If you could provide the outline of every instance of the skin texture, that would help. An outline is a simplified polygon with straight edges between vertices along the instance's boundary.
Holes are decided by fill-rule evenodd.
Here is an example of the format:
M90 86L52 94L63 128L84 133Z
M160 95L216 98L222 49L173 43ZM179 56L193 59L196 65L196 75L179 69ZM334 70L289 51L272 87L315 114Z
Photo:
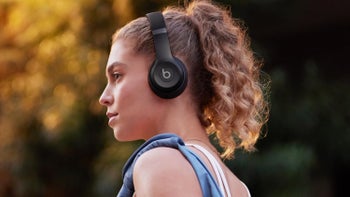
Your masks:
M164 114L164 107L161 107L163 102L154 95L148 86L147 79L148 65L152 61L143 56L133 54L131 43L125 42L116 42L112 47L106 70L106 74L108 81L107 85L100 99L100 103L107 107L107 115L109 118L109 126L113 129L115 138L120 141L128 141L142 139L146 139L155 134L156 125L152 123L160 121L158 114L159 115Z
M179 96L173 99L162 99L156 96L151 90L148 84L148 72L153 59L144 55L136 54L132 49L134 43L123 40L116 40L112 46L106 69L106 75L108 82L105 89L100 98L100 103L107 107L107 115L109 119L109 125L113 130L115 138L120 141L131 141L141 139L146 140L155 135L162 133L174 133L178 135L186 142L199 144L205 148L214 155L219 162L225 173L229 183L231 191L234 196L247 196L247 192L242 184L236 176L224 165L215 149L211 144L203 127L200 123L188 88ZM202 196L198 180L192 167L179 151L169 148L159 147L146 152L140 156L135 165L133 178L136 192L135 196L148 197L197 196ZM191 149L199 155L208 166L210 166L206 158L199 152L191 147Z
M189 163L185 160L180 152L174 149L168 148L157 148L147 152L147 154L141 156L137 162L134 169L134 182L136 190L136 196L142 196L146 197L157 196L182 196L186 197L197 196L201 196L201 190L194 171Z

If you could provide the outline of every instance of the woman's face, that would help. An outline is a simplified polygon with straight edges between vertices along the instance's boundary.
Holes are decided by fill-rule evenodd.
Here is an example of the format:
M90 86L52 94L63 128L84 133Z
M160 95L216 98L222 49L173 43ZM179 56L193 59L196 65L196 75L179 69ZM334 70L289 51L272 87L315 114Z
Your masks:
M148 84L148 72L152 59L144 55L136 54L133 50L133 46L130 42L122 40L117 40L112 46L106 68L106 75L108 82L100 98L100 104L107 107L107 115L109 119L108 125L113 129L115 138L121 141L127 141L141 139L147 139L155 134L158 130L161 118L164 114L164 108L162 105L163 101L152 92Z

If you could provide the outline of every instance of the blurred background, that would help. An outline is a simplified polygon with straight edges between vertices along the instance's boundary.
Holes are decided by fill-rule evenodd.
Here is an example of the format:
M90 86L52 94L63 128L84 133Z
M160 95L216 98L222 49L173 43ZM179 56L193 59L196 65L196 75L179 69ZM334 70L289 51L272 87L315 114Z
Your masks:
M179 4L179 0L62 0L58 1L36 0L0 0L0 196L8 197L37 196L42 197L81 196L94 197L115 195L121 184L121 169L128 157L141 142L121 143L114 140L112 131L106 125L105 109L99 105L98 98L106 83L104 70L110 46L111 36L116 29L132 19L165 6ZM238 152L235 160L225 162L249 187L253 196L263 197L286 196L319 196L324 197L347 196L350 171L350 93L349 89L350 15L350 0L221 0L223 4L231 7L233 16L245 22L256 56L264 60L264 70L272 79L270 92L271 110L270 120L265 128L265 136L257 144L258 151L251 153Z

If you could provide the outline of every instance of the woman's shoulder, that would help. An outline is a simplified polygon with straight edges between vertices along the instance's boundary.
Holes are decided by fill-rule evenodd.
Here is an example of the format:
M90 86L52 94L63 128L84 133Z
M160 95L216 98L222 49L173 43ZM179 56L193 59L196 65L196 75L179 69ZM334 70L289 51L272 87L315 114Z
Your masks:
M158 147L147 151L140 156L136 161L134 171L139 173L139 169L142 173L146 169L152 171L157 171L162 169L165 170L165 169L170 170L174 167L181 168L183 168L183 170L188 170L187 167L191 167L186 158L182 155L180 151L176 149L167 147Z
M201 190L195 173L191 165L181 153L181 152L176 149L165 147L157 147L142 154L137 160L134 167L133 179L136 193L141 193L146 196L160 196L164 195L169 196L181 196L192 195L198 193L198 196L201 196Z

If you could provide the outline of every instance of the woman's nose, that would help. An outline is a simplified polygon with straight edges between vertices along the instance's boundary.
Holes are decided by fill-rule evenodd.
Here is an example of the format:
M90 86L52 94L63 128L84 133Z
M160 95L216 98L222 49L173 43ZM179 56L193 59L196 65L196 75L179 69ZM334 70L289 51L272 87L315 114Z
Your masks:
M113 98L112 94L110 94L106 87L102 94L101 95L99 101L100 104L104 106L108 106L112 104L113 102Z

